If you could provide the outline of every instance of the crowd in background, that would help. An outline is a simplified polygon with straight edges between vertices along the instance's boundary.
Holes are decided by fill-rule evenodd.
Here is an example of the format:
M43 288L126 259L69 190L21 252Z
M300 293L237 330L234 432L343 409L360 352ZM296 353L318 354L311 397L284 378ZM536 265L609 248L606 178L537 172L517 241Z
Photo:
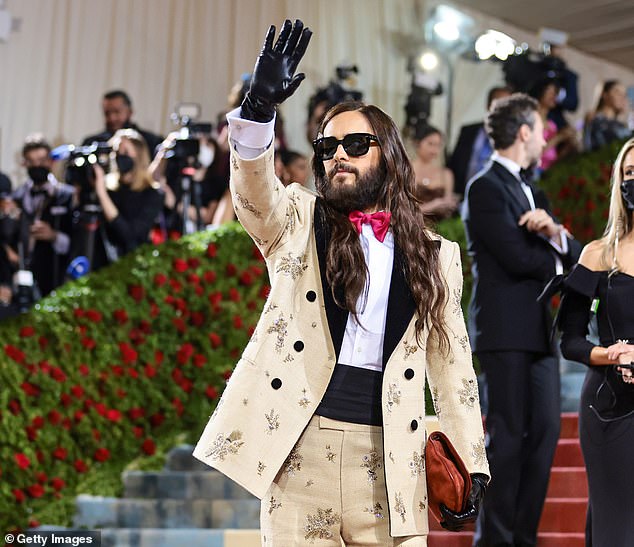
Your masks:
M0 318L23 311L67 280L103 267L147 241L157 243L235 219L229 191L229 144L224 110L213 128L193 125L185 138L181 129L164 138L134 124L132 100L125 91L116 90L105 93L102 99L104 130L83 139L82 146L73 153L59 154L42 135L28 135L22 147L22 163L27 173L26 181L11 181L0 172ZM534 181L558 160L584 149L593 150L612 140L626 138L631 132L622 117L627 108L626 88L616 80L603 82L594 111L588 113L581 133L567 122L563 112L577 109L576 75L570 70L567 78L541 78L528 91L538 102L547 144L540 166L532 175ZM410 130L413 166L416 174L416 195L428 222L433 223L456 214L467 182L488 163L492 150L483 122L462 127L454 150L448 155L442 132L426 123L426 118ZM275 137L275 172L285 185L295 182L312 186L309 159L287 142L282 115L277 115ZM316 129L328 109L343 100L360 97L332 84L315 92L309 101L305 133L310 144L316 137ZM250 82L245 76L229 94L227 111L240 105ZM514 89L502 85L488 91L486 110L495 99L509 95ZM97 160L90 160L90 146Z

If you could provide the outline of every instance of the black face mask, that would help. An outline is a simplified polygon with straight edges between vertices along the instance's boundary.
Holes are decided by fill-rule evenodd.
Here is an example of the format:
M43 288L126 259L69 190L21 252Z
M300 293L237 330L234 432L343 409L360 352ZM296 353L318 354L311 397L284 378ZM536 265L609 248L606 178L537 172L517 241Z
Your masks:
M621 182L621 194L623 199L625 203L626 208L630 211L634 211L634 179L628 179Z
M117 154L116 159L117 166L120 174L125 174L130 172L134 169L135 165L134 159L131 156L123 154Z
M32 181L36 184L43 184L47 182L50 171L47 167L41 166L36 166L34 167L30 167L27 169L28 175Z

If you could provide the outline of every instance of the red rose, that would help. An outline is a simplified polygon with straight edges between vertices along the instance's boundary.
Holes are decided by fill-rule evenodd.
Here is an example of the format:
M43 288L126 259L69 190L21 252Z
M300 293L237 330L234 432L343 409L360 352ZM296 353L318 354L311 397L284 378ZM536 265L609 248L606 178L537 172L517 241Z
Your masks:
M106 419L111 420L109 421L117 422L121 420L122 416L121 412L118 410L114 409L111 409L107 410L105 415Z
M29 467L30 465L30 461L28 457L24 454L23 453L19 453L14 455L14 459L16 463L21 469L25 469Z
M85 315L87 319L89 319L91 322L98 323L102 321L102 315L98 310L92 309L88 309L90 310L87 310Z
M172 370L172 375L171 373L172 378L177 384L181 382L183 378L183 374L181 370L181 369L176 368Z
M42 428L44 426L45 422L43 417L38 415L33 418L32 423L33 427L37 428L38 429Z
M202 296L205 292L204 288L200 285L196 285L194 289L195 294L198 296Z
M259 296L264 300L266 300L267 299L270 292L270 286L268 285L263 285L259 293Z
M175 329L182 334L186 331L186 325L182 318L179 317L171 319Z
M192 284L196 284L199 283L200 279L200 278L197 274L193 273L189 273L187 277L187 281Z
M236 288L232 287L229 290L229 299L234 302L238 302L241 300L241 296L239 291Z
M97 413L102 416L105 416L107 410L104 404L102 403L98 403L94 405L94 407Z
M149 438L148 438L143 441L143 442L141 446L144 453L148 455L153 455L156 451L156 446L153 440Z
M256 265L252 265L248 267L250 268L249 269L254 276L260 277L264 272L264 270L260 267Z
M23 503L26 498L26 497L23 491L19 489L14 489L12 491L14 498L17 503Z
M193 387L193 382L187 378L183 378L180 382L179 384L182 390L187 393L190 393Z
M182 415L183 411L184 411L184 407L180 399L178 398L174 398L172 402L172 404L175 409L178 416Z
M34 476L36 476L36 480L41 484L42 484L46 483L48 479L47 475L43 472L39 472Z
M150 321L145 320L141 320L139 323L139 329L145 334L150 334L152 330Z
M116 392L118 398L122 399L126 397L127 396L127 392L124 390L120 388L118 388Z
M77 318L83 318L85 314L85 312L83 309L79 308L75 308L73 312L74 316Z
M25 428L27 435L28 440L32 442L36 440L37 436L37 429L32 426L26 426Z
M40 526L41 526L41 522L35 519L30 519L28 522L28 527L31 528L36 528Z
M26 355L21 350L14 346L10 345L6 345L4 348L5 354L10 358L16 362L20 364L24 363Z
M52 456L53 458L59 460L65 460L67 457L68 453L66 449L58 446L54 451L53 449Z
M255 326L249 326L248 329L247 334L248 332L248 336L250 339L253 335L255 331Z
M11 400L8 405L8 407L10 411L13 415L18 415L21 410L21 405L19 401L15 400Z
M151 378L155 376L157 371L154 367L149 364L145 364L144 370L146 377Z
M233 324L234 328L238 329L242 328L243 324L242 318L238 315L237 315L233 317Z
M76 398L80 398L84 396L84 391L83 387L79 385L76 385L71 388L71 392Z
M178 293L180 293L182 289L182 285L178 280L174 279L170 279L169 282L171 288L173 292Z
M157 427L161 425L164 422L165 418L163 414L158 413L151 416L150 417L150 422L153 427Z
M45 360L44 360L39 363L39 367L41 371L42 372L46 374L50 373L51 369L51 365Z
M43 496L44 494L44 489L41 484L37 484L27 487L27 491L29 495L33 498L39 498Z
M62 393L60 396L60 401L64 407L68 407L72 403L72 399L68 393Z
M79 473L83 473L87 471L88 467L84 461L79 459L74 462L74 466L75 470Z
M178 258L175 258L173 262L173 266L174 270L180 273L184 272L188 269L188 265L186 261Z
M88 337L82 337L81 340L81 344L87 349L91 350L95 348L96 344L96 342L92 339Z
M158 287L162 287L167 281L167 277L165 274L161 273L156 273L153 280L155 285Z
M249 301L247 304L247 309L251 310L249 311L254 311L256 310L258 306L256 302L254 301Z
M74 419L76 423L79 423L83 418L85 414L80 410L76 410L74 414Z
M177 353L177 360L179 364L185 364L194 353L194 346L190 343L186 342L181 345Z
M137 407L136 407L129 409L128 414L131 420L136 420L141 418L145 416L145 411L143 408Z
M199 312L192 312L191 315L191 324L198 327L203 325L205 321L205 316L203 313Z
M217 247L215 243L209 243L207 248L207 252L206 253L209 258L215 258L217 254Z
M65 373L58 367L52 367L50 371L50 376L56 381L61 383L65 381L67 377Z
M213 284L216 280L217 278L216 272L214 271L209 270L204 273L203 276L204 281L209 284Z
M155 363L158 367L162 363L164 358L164 355L160 350L156 350L154 356Z
M131 346L126 343L122 342L123 343L119 343L119 349L121 353L122 359L124 364L128 364L135 363L138 357L138 353Z
M50 484L54 490L58 491L64 488L65 486L65 481L59 477L55 477L50 480Z
M211 345L213 349L217 349L222 343L222 341L220 337L217 333L213 332L208 335Z
M202 368L207 362L207 360L205 356L201 354L195 354L193 358L192 364L196 367L198 368Z
M56 425L60 422L61 418L61 414L56 410L51 410L48 415L48 419L49 421L52 425Z
M62 421L62 428L67 429L65 430L70 430L72 426L72 422L71 422L70 418L64 418Z
M118 309L113 312L113 317L117 323L122 324L120 325L124 324L129 320L128 315L126 310L124 309Z
M139 285L130 285L128 288L128 293L137 303L141 301L145 296L145 290L143 286Z
M133 378L137 379L139 374L137 370L131 367L128 367L127 371L128 375L132 378Z
M111 366L111 368L112 373L116 376L122 376L124 372L124 370L122 366L118 365L115 365Z
M36 386L28 382L24 382L21 384L21 388L26 395L29 396L35 396L39 395L39 388Z
M101 434L99 430L95 428L93 428L92 432L93 438L97 441L101 440Z
M153 318L159 315L160 313L160 309L156 303L154 302L153 301L150 305L150 316Z
M219 291L215 291L217 292L210 293L208 298L211 305L215 306L219 305L222 300L222 293Z
M248 271L245 270L240 276L239 281L241 285L249 286L253 284L253 278L252 274Z
M108 449L101 447L96 450L94 454L94 458L96 461L103 462L107 461L110 457L110 453Z
M229 380L232 374L232 370L230 369L223 373L223 378L227 381Z
M35 330L34 327L30 326L25 326L20 329L19 334L20 337L25 338L33 336L35 334Z
M43 336L40 336L38 340L38 343L41 349L43 350L47 347L49 342L48 339Z
M144 431L142 427L137 426L133 426L132 431L133 429L133 433L136 438L141 438L139 437L143 436Z
M194 257L189 257L191 258L188 258L187 262L190 268L194 269L199 267L200 265L200 261L198 258Z
M225 274L229 277L236 275L237 271L237 267L232 263L228 263L226 267Z
M206 390L205 391L205 395L210 399L215 399L218 397L218 393L217 389L213 386L207 386Z
M257 246L254 246L252 250L252 257L256 259L257 260L262 261L264 260L263 256Z

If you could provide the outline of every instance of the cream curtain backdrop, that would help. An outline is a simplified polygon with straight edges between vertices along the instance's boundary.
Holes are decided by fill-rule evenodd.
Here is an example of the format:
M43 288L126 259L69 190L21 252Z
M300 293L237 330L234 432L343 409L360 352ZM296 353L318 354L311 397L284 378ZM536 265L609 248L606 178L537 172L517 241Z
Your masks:
M26 135L40 131L54 144L77 141L102 128L101 96L107 89L122 88L129 92L134 102L135 120L142 127L164 134L173 129L168 116L178 101L192 101L202 104L203 119L215 121L216 114L225 108L228 91L242 73L251 71L269 23L279 26L285 17L302 19L315 33L300 69L308 76L294 97L283 107L289 145L306 152L310 150L303 133L308 99L316 87L325 85L332 76L335 66L344 62L357 64L360 71L358 87L364 91L366 100L382 107L401 124L410 84L406 55L412 41L421 39L424 16L434 0L5 0L5 8L21 21L21 28L0 45L0 169L10 174L15 184L21 183L25 174L19 166L19 150ZM502 82L500 66L492 63L475 64L460 60L457 65L452 135L462 123L481 119L487 88ZM577 116L590 107L595 81L607 77L618 77L628 84L634 83L633 73L569 50L568 62L580 75L582 103ZM482 29L496 27L536 47L536 36L473 13ZM444 130L446 96L433 99L431 121ZM442 81L447 77L441 68L437 74Z

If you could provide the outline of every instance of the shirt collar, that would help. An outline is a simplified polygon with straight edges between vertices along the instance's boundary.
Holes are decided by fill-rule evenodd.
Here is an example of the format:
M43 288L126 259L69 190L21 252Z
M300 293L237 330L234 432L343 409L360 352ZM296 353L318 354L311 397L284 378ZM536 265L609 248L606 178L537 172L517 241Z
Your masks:
M521 181L520 172L522 167L514 161L506 157L500 155L495 151L494 151L491 158L492 160L497 162L507 169L515 178Z

